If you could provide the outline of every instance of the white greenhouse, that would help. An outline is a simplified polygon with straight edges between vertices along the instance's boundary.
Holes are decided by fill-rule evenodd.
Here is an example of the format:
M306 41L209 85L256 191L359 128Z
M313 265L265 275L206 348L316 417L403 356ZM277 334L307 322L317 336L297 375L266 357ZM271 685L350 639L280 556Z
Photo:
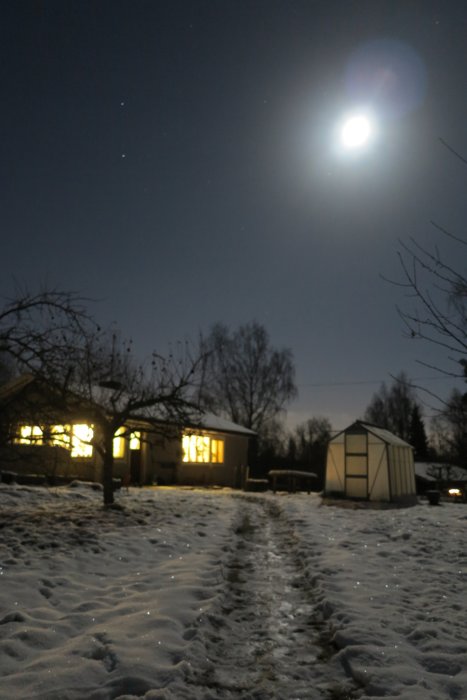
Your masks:
M410 445L389 431L361 421L357 421L331 439L328 446L324 496L404 503L417 503L413 449Z

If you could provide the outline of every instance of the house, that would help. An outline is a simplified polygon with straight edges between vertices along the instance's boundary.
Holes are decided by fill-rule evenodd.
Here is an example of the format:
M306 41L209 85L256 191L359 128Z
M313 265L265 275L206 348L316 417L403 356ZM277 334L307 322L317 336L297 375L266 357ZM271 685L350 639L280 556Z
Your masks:
M438 490L446 496L450 497L454 500L467 500L467 471L452 464L428 462L415 462L415 472L417 489L417 493L422 495L431 490Z
M413 447L389 431L361 421L357 421L331 439L328 445L324 494L328 496L412 504L417 503L413 451Z
M131 420L117 431L113 441L114 473L115 478L126 478L133 484L162 484L211 485L239 487L243 484L243 473L248 463L249 443L256 433L230 421L211 415L205 414L195 423L178 426L160 423L156 427L143 418ZM85 418L89 413L81 401L71 412L67 401L62 412L56 396L49 395L50 390L30 375L24 375L0 388L0 471L9 471L21 475L37 475L49 481L78 479L102 482L102 459L95 447L99 429Z

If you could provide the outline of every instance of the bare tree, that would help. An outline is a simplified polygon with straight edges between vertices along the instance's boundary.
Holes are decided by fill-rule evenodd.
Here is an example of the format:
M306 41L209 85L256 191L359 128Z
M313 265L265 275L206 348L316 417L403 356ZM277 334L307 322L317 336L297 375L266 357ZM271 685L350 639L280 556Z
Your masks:
M447 365L434 367L428 363L421 361L425 366L433 368L453 377L466 376L467 360L467 278L465 270L458 270L446 262L437 250L431 251L419 245L413 238L407 244L401 242L399 257L403 275L403 281L397 284L405 289L410 300L405 308L398 307L399 314L403 320L409 337L426 341L443 349L446 353ZM459 257L465 256L467 241L453 236L440 226L435 226L443 235L455 240L460 249Z
M9 380L14 376L15 370L14 364L10 355L6 352L0 350L0 385L3 384Z
M450 365L434 368L454 377L467 376L467 277L465 265L459 265L459 261L465 261L467 241L464 237L453 234L444 227L433 221L432 225L443 238L443 243L453 242L456 247L455 263L451 264L446 254L441 254L437 246L430 250L411 237L407 243L400 241L399 259L403 273L403 280L397 284L404 288L411 301L411 308L397 309L405 324L409 337L427 341L445 350ZM464 165L467 165L467 160L443 139L440 139L441 144Z
M131 343L120 339L118 332L102 331L74 295L58 292L45 292L39 295L27 295L9 304L0 316L0 336L3 349L15 359L18 367L31 373L43 389L46 400L41 403L40 411L46 403L51 415L71 416L77 414L96 427L91 443L103 460L104 505L113 504L113 440L118 431L127 427L129 420L142 421L153 430L161 433L176 430L189 419L193 422L197 415L197 405L200 358L196 359L188 346L178 345L176 351L164 356L154 352L146 363L137 363Z
M416 391L405 373L401 371L389 387L383 382L380 388L373 396L364 414L365 420L387 429L412 444L416 435L418 444L421 444L420 431L423 427L421 415L421 409L417 399Z
M400 242L399 260L403 274L403 280L397 283L406 292L406 304L398 310L410 338L423 340L444 351L445 359L439 363L418 362L455 379L462 378L467 379L467 276L465 264L467 241L464 237L455 235L433 221L434 229L442 236L443 254L437 246L431 250L411 238L407 243ZM448 455L465 465L467 440L466 433L466 415L467 393L454 390L449 398L443 399L422 386L423 391L435 398L440 413L433 425L433 433L438 436L437 450ZM467 160L441 138L441 143L466 166ZM448 258L448 243L454 246L453 264Z
M214 324L207 338L202 341L203 353L206 357L204 391L202 395L203 405L209 410L224 414L234 422L261 433L267 424L276 418L297 393L292 352L288 349L277 350L271 346L268 334L264 327L255 321L240 326L234 333L221 323Z
M444 404L438 415L432 420L432 431L437 452L440 458L450 463L460 466L467 471L467 394L463 393L455 388Z

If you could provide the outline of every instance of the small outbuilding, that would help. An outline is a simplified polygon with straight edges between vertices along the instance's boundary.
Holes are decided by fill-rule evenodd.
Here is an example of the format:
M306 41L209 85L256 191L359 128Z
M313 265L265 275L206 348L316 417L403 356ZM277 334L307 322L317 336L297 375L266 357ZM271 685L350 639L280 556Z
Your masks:
M357 421L331 439L328 445L324 496L408 504L417 502L413 450L412 446L394 434L387 430L362 421Z

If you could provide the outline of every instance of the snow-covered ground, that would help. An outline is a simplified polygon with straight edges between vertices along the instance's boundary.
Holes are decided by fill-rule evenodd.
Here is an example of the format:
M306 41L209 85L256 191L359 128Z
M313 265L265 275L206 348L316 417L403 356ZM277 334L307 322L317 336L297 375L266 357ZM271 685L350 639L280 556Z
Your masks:
M423 505L401 510L355 510L321 505L318 495L253 494L182 489L132 489L117 496L124 510L103 511L100 493L85 485L55 489L0 486L0 700L96 700L144 698L148 700L271 700L343 700L351 698L392 698L400 700L453 700L467 698L467 553L466 548L467 506L463 504Z

